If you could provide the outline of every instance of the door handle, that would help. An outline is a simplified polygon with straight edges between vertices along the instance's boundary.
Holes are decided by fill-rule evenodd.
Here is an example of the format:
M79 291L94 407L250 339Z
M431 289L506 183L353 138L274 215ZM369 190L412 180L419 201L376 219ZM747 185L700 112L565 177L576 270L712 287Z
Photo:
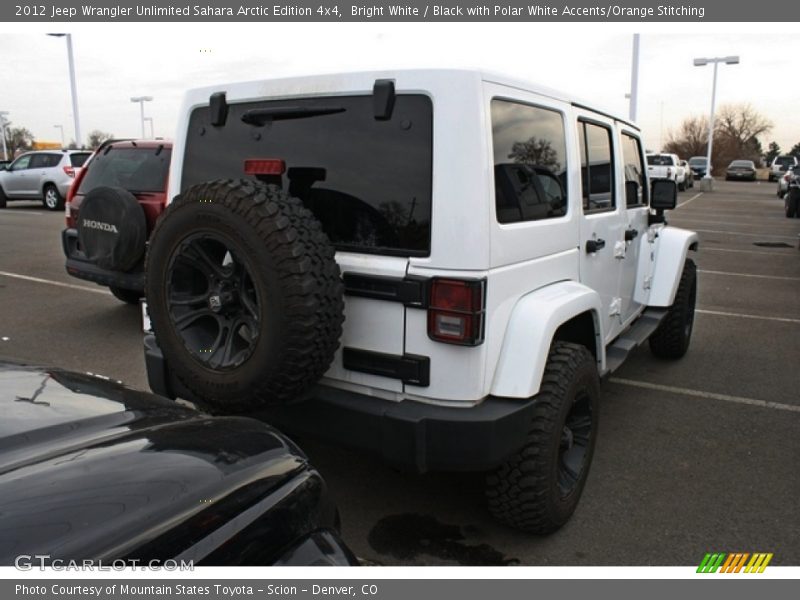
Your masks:
M586 243L586 253L594 253L603 248L604 248L606 243L605 240L597 238L599 239L589 240Z
M625 240L626 242L634 240L638 235L639 231L633 228L632 228L625 230Z

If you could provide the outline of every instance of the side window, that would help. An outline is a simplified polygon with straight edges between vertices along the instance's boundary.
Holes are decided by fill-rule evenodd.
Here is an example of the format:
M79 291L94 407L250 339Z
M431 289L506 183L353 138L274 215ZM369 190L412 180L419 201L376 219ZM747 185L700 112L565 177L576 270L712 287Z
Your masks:
M50 154L46 156L48 160L46 167L57 167L61 161L64 155Z
M15 161L11 166L11 170L15 171L27 169L28 170L32 155L24 155Z
M48 159L49 155L43 154L36 154L32 156L29 165L29 169L34 169L45 168L49 166L49 161Z
M491 105L496 203L497 218L500 223L510 223L560 217L565 215L567 210L566 179L567 166L564 121L562 115L556 111L503 100L493 99Z
M646 180L642 149L639 139L627 133L623 133L622 137L625 183L625 190L626 204L628 207L644 205L648 205L648 191L646 185Z
M612 147L612 134L610 128L590 122L578 122L578 129L580 140L582 195L584 212L592 212L614 210L616 206L614 191L614 165Z

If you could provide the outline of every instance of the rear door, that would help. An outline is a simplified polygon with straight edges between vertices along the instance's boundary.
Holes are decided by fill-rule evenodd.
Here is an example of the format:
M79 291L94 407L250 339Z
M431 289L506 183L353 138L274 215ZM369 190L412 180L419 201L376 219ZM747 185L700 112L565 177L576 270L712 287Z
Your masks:
M602 321L606 344L620 332L622 301L619 292L624 252L624 218L620 204L618 183L614 174L618 173L613 122L594 113L580 112L577 124L581 157L582 217L581 221L580 274L582 282L600 294L603 307Z
M210 180L244 176L244 160L260 159L279 160L285 165L284 173L264 180L282 187L289 195L299 198L314 213L337 251L337 259L345 281L345 320L340 350L327 375L330 380L368 386L390 392L402 392L405 336L405 303L417 284L406 278L409 257L430 255L433 116L432 101L427 95L397 93L390 115L377 114L374 95L350 95L231 103L225 126L211 126L207 106L194 110L190 118L180 189Z

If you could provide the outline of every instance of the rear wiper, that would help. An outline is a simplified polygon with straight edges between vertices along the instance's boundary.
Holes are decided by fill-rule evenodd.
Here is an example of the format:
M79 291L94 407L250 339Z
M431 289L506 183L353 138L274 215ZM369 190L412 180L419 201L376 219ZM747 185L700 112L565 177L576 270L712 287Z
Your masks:
M346 109L342 107L311 107L285 106L280 107L253 109L247 111L241 117L241 121L249 125L262 126L271 121L295 119L299 119L334 114L344 112Z

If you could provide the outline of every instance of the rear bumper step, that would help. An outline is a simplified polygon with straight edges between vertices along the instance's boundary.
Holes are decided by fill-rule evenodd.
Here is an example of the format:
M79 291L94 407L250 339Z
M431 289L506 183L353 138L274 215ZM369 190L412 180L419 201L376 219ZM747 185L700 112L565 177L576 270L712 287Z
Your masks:
M267 407L251 415L292 434L308 435L377 455L387 462L408 471L423 473L433 471L483 471L495 468L523 446L533 410L534 399L509 399L488 397L481 404L464 408L437 406L409 400L394 402L326 386L320 384L303 400L293 404ZM192 400L191 396L172 375L154 336L145 336L145 359L149 384L154 392L168 397Z
M62 231L62 245L66 260L65 266L68 274L74 277L106 286L111 286L124 289L144 292L144 271L130 272L122 272L106 270L86 260L85 255L78 248L78 237L77 230L69 228Z

